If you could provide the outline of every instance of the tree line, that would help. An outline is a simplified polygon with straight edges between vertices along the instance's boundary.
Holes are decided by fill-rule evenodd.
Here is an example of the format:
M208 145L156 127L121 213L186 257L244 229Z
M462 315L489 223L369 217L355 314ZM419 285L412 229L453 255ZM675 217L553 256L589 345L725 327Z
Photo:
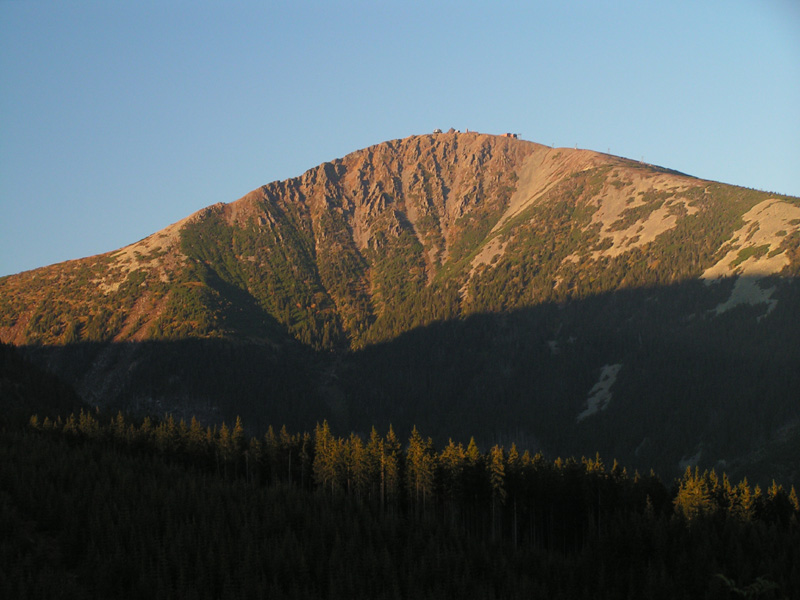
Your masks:
M667 487L654 475L629 474L618 463L606 466L600 458L546 460L542 455L496 445L487 450L451 442L438 449L415 428L404 442L395 433L336 436L325 421L306 434L270 429L262 436L249 437L240 418L231 425L208 426L167 416L133 421L120 414L110 419L85 410L63 418L33 417L24 429L0 427L0 575L0 596L21 598L251 598L456 598L724 598L740 595L783 599L800 586L800 533L796 492L774 483L766 490L693 469Z
M203 426L197 419L177 420L171 415L134 422L121 415L105 420L83 409L62 419L32 417L30 423L34 429L143 449L212 470L225 479L241 479L252 485L286 484L336 497L347 497L377 513L440 520L481 539L504 540L568 554L581 551L589 538L606 535L615 515L638 515L653 518L670 516L689 523L698 520L729 520L746 523L754 521L800 529L800 503L794 486L787 490L775 481L765 490L750 486L746 479L734 484L725 474L688 467L682 477L669 488L651 471L648 475L631 474L615 460L609 469L599 456L548 460L541 454L497 444L482 452L472 438L466 447L451 440L439 450L414 427L407 442L403 444L391 426L383 436L373 427L368 438L351 432L346 438L335 436L326 420L311 433L290 433L285 426L276 432L271 426L262 437L248 437L240 417L233 425Z

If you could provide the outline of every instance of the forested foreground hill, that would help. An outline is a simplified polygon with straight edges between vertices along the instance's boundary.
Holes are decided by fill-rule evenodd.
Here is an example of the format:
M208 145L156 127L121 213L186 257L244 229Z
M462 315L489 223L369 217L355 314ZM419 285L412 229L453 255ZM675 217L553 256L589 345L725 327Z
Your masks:
M790 599L800 587L800 509L795 491L774 484L764 491L710 472L689 471L670 489L653 476L641 477L594 459L546 461L539 455L498 446L484 451L451 443L439 451L416 431L402 444L393 433L337 438L323 422L311 435L269 431L265 437L247 439L240 423L205 429L195 420L130 423L120 416L105 423L85 412L63 420L31 419L31 428L0 431L0 561L0 595L17 598L454 598L729 598L737 596Z

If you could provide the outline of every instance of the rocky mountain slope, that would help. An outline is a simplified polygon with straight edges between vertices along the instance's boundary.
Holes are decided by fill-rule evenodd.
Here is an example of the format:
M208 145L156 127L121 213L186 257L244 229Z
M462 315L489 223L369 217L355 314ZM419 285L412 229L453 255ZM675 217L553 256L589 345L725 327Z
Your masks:
M798 446L800 359L794 315L800 303L800 200L701 180L658 167L585 150L558 149L505 137L458 132L417 136L376 145L312 169L299 177L269 184L230 204L215 204L127 248L0 279L0 340L25 347L29 355L71 381L86 400L103 406L160 412L174 410L227 417L240 412L256 426L279 419L299 428L326 417L341 428L368 428L370 424L418 425L429 434L524 440L552 453L602 451L634 466L654 465L668 472L691 462L745 469L768 463L797 478L797 464L780 458Z

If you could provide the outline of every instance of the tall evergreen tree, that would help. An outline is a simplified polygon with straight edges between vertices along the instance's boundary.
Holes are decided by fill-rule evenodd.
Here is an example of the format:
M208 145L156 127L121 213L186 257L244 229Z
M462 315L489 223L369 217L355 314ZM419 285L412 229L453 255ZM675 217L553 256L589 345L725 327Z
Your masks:
M391 508L393 512L401 500L403 471L402 452L401 444L390 424L384 443L383 464L384 495L386 506Z
M491 511L492 517L492 539L496 538L499 531L502 527L501 517L502 513L502 506L504 505L507 495L505 484L505 459L503 450L498 444L491 448L489 455L488 464L489 483L492 493Z
M711 514L714 509L710 485L708 480L707 473L701 474L696 466L693 472L691 467L687 467L683 477L680 482L679 488L674 503L676 512L690 522L699 517Z

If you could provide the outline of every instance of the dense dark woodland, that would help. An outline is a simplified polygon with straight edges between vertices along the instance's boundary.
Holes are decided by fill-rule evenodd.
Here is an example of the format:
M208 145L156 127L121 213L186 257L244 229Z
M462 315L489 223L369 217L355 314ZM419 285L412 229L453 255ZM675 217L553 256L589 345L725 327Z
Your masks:
M247 439L240 421L233 426L203 427L199 421L100 419L87 410L65 418L55 416L81 404L69 387L24 359L15 348L1 344L0 385L3 412L0 448L0 596L19 598L241 598L262 595L277 598L455 598L606 598L629 597L668 598L792 597L800 579L800 529L796 490L773 484L763 489L713 473L691 470L667 488L652 474L642 477L595 458L548 461L540 455L498 445L481 452L474 443L435 446L416 431L402 443L394 433L337 438L324 423L309 435L270 430L262 437ZM41 414L22 429L20 420L27 407L37 407Z
M0 343L0 427L17 426L26 422L32 413L52 418L88 407L79 397L71 387L58 377L38 367L25 358L21 352L11 345Z
M67 417L55 416L81 403L66 385L29 363L13 347L1 346L0 379L3 418L0 433L0 597L19 598L454 598L669 598L794 597L800 581L800 511L796 491L774 482L764 489L709 471L689 470L667 487L653 473L643 476L595 458L547 460L540 454L498 445L482 450L473 443L436 446L414 429L408 440L400 440L391 428L385 435L335 437L326 422L304 435L270 428L265 436L248 438L241 423L209 427L193 420L104 418L86 408ZM41 415L21 421L26 406L38 406Z
M774 483L766 490L708 472L690 469L669 489L652 474L644 477L594 459L544 461L543 456L497 446L485 451L451 443L438 450L416 430L404 444L393 433L337 438L325 422L312 433L291 434L285 429L247 440L242 425L203 428L197 420L129 423L121 415L104 422L84 411L65 420L33 417L28 428L4 428L0 434L0 562L0 594L7 598L569 598L791 598L800 590L800 508L796 492Z

